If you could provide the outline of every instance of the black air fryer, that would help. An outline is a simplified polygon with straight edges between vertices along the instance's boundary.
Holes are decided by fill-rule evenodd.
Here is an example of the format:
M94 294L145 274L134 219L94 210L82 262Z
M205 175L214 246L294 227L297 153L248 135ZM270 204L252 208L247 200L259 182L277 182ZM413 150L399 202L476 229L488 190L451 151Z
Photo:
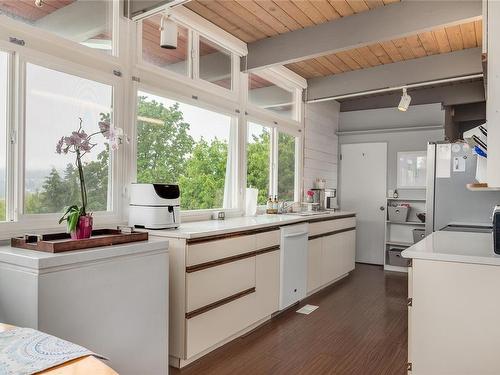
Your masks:
M492 217L493 221L493 235L494 251L495 253L500 255L500 205L498 205L494 208Z

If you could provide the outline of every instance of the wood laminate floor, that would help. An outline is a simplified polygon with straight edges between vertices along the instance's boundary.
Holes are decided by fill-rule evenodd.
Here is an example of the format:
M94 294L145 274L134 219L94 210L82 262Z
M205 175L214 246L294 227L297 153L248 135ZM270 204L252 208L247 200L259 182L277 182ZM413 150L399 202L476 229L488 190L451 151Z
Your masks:
M405 374L407 359L407 274L384 272L381 266L357 264L355 270L346 278L307 299L301 305L307 304L319 305L319 309L307 316L295 312L298 308L294 308L274 318L269 322L246 336L236 339L181 370L171 368L171 374L191 375L196 374L238 375L245 374L257 375L262 374L339 374L343 375L354 374L376 375L381 374Z

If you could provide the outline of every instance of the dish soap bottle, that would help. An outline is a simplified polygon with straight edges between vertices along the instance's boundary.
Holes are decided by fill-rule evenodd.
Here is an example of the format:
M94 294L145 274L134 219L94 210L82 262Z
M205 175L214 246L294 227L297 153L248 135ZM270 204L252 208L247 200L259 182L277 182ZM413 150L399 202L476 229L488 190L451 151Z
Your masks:
M273 206L272 197L273 196L269 196L267 203L266 209L266 213L268 214L272 213Z

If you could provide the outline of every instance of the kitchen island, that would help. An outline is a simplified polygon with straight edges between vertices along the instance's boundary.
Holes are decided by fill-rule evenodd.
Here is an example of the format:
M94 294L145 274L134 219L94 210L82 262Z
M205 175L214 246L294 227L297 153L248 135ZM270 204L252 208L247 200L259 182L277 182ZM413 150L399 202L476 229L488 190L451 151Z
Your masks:
M415 375L431 375L500 374L500 362L498 358L498 349L500 345L500 326L497 322L500 315L500 299L498 295L500 284L500 256L493 253L493 241L491 233L480 233L439 231L432 234L402 252L402 256L412 260L412 264L409 268L408 281L408 373Z
M182 223L179 229L149 231L150 235L169 238L170 272L170 365L177 367L184 367L218 347L258 327L279 311L281 280L281 228L299 223L307 223L306 240L307 264L302 265L307 276L306 294L310 295L344 277L354 269L356 224L355 212L327 212L308 216L290 215L261 215L253 217L241 217L207 221Z
M78 344L109 359L109 365L121 375L150 374L168 374L168 368L168 240L151 237L149 240L118 245L100 247L83 250L52 253L15 248L8 245L0 246L0 322L17 326L33 328Z

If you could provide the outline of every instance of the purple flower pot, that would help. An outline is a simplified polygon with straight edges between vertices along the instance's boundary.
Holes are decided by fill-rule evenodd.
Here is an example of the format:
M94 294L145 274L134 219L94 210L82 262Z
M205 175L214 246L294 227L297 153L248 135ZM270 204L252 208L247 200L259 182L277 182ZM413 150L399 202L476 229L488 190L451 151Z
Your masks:
M75 240L86 239L90 238L92 233L93 221L93 217L89 215L85 215L87 216L80 216L79 219L77 226L75 231L71 232L71 238Z

